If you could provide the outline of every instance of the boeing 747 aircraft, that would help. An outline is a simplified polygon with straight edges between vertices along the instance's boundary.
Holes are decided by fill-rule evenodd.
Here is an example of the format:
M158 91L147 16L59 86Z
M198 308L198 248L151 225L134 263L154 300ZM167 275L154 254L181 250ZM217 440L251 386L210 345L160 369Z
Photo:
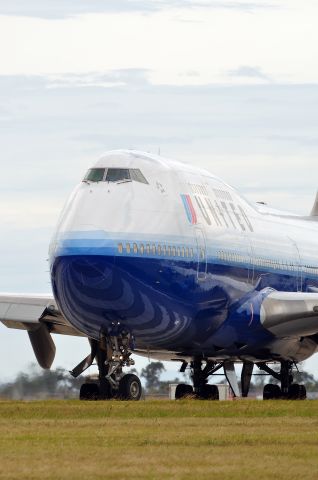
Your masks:
M210 376L223 369L234 395L247 397L254 366L279 380L280 385L268 383L264 388L264 399L284 398L297 399L306 398L305 386L293 382L293 370L298 362L305 360L318 350L318 196L310 216L304 217L276 211L259 204L251 205L234 189L207 171L146 153L135 151L118 150L106 153L90 169L71 195L62 212L49 249L51 279L53 294L43 295L0 294L0 319L7 327L27 330L38 364L49 369L56 355L52 334L78 335L88 338L90 351L88 356L71 371L73 376L81 375L96 359L99 371L99 383L84 383L79 398L117 398L138 400L141 395L140 379L133 373L123 373L123 368L134 364L132 354L180 362L182 372L189 366L193 385L179 384L176 390L176 399L191 395L198 398L218 399L218 388L208 382ZM241 390L235 372L235 362L242 363Z

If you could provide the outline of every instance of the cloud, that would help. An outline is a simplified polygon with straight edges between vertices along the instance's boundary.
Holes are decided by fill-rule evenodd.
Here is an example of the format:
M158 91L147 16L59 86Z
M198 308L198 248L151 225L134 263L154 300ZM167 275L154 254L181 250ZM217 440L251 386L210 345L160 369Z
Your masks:
M149 84L148 77L149 70L145 69L132 68L130 69L119 69L111 70L105 73L92 72L87 74L73 74L53 75L49 76L47 85L51 88L58 88L67 87L71 88L76 87L102 87L106 88L113 87L139 86L145 86Z
M263 72L261 68L257 66L252 66L244 65L239 67L236 69L230 70L226 73L231 77L240 77L244 79L258 79L263 80L268 82L272 80L269 76Z
M0 103L0 122L3 121L7 121L10 117L10 109L9 111L8 107L3 107Z
M318 65L311 61L315 53L315 39L318 35L312 24L311 43L308 36L302 33L304 22L299 20L300 9L277 9L257 10L253 2L217 1L172 1L164 0L152 1L138 0L141 9L143 5L151 12L160 8L160 14L145 14L139 10L137 14L93 14L80 16L61 21L51 21L42 19L0 16L0 38L3 49L0 74L63 75L96 72L100 74L108 69L147 69L147 78L154 83L177 84L241 83L245 81L257 83L267 81L301 83L318 81ZM81 0L50 1L50 9L43 8L42 13L51 18L53 14L64 16L76 14L81 7L94 9L94 1L83 4ZM31 5L36 0L29 0L15 12L41 13L41 4L32 10ZM116 0L115 8L124 3L131 7L137 0ZM4 3L1 13L16 5L17 0ZM314 17L314 11L306 10L303 15L308 21ZM110 9L115 0L102 2L101 7ZM283 34L280 25L291 25ZM276 55L266 55L267 51L273 51ZM185 74L189 70L200 75ZM45 6L47 0L41 0ZM249 14L254 8L255 14ZM174 5L181 6L177 10Z
M121 13L128 12L151 13L174 8L181 9L197 8L230 9L252 11L256 9L273 7L266 2L223 0L215 1L205 0L103 0L44 0L13 0L0 0L0 9L1 15L25 16L49 19L59 19L83 14L94 13Z
M292 188L301 176L307 189L317 187L313 169L317 168L318 140L316 129L318 114L315 107L318 96L318 86L262 84L250 86L173 86L153 85L147 81L148 70L125 69L108 71L103 74L75 75L56 77L20 76L0 77L0 103L3 114L0 118L2 132L1 145L4 158L0 183L0 201L5 205L12 194L11 204L16 197L22 200L28 195L42 198L49 212L55 195L62 202L73 185L78 182L89 166L104 150L119 148L133 148L157 152L159 146L163 154L203 166L232 183L244 187L260 174L265 188L274 183L279 188L293 179ZM286 173L277 177L272 175L278 168L275 163Z
M1 15L8 15L35 17L49 19L58 19L82 14L93 13L100 13L113 12L118 13L122 12L145 11L152 11L156 8L152 1L148 2L138 0L91 0L88 2L85 0L54 0L54 3L50 0L31 0L26 3L25 0L14 0L11 2L6 2L6 0L1 0Z
M306 147L312 147L316 149L318 146L318 135L302 135L296 134L292 136L290 135L277 135L273 134L273 135L268 136L268 140L269 140L273 142L295 143Z
M200 77L200 72L196 70L191 70L193 69L182 72L178 75L181 77L195 78Z

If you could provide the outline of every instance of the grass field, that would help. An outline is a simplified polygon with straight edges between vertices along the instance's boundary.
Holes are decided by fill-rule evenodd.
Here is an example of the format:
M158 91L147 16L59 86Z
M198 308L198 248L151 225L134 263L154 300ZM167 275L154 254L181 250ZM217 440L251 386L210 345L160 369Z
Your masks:
M318 401L293 402L283 401L269 402L255 401L215 402L186 400L177 402L162 401L120 402L113 401L103 402L58 401L30 402L0 401L0 479L129 479L134 480L167 478L172 479L250 480L275 479L318 479Z

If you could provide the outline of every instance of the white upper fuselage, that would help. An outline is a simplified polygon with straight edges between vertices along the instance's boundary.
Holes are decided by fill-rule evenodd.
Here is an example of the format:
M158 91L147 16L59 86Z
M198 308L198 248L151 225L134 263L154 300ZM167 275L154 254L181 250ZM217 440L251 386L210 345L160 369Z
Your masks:
M195 245L196 231L202 230L207 249L207 256L217 253L226 260L226 254L234 256L247 253L250 259L252 269L254 264L267 267L272 263L276 269L294 261L307 274L310 268L317 269L314 273L318 275L318 257L317 246L318 222L303 219L296 215L285 215L263 206L252 206L231 187L207 171L155 155L132 151L120 150L106 153L94 164L93 168L116 169L140 169L148 184L130 181L106 182L82 182L78 185L64 208L54 237L50 247L50 254L54 256L58 249L60 239L75 236L80 232L99 232L102 238L126 238L128 233L135 240L159 240L165 238L183 238L185 243ZM196 219L188 219L181 195L189 195L195 211Z

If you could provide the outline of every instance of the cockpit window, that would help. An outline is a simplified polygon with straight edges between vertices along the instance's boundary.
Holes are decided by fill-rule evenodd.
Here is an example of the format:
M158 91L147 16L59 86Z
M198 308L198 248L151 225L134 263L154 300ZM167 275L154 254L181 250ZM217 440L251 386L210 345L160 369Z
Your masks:
M97 182L101 181L104 179L105 169L103 168L93 168L88 171L84 179L84 181Z
M120 181L131 180L130 173L129 169L111 168L110 167L107 171L106 180L108 182L116 182Z
M102 181L111 182L124 182L135 181L141 183L148 184L148 182L142 173L139 169L112 168L91 168L87 173L83 181L92 182L98 182ZM106 172L106 179L105 176L105 170Z
M130 171L131 179L138 182L148 184L147 180L146 179L139 169L130 169Z
M148 183L144 176L139 169L119 169L109 168L107 172L106 179L106 181L112 182L125 181L131 180L132 181L136 181L142 183L148 184Z

